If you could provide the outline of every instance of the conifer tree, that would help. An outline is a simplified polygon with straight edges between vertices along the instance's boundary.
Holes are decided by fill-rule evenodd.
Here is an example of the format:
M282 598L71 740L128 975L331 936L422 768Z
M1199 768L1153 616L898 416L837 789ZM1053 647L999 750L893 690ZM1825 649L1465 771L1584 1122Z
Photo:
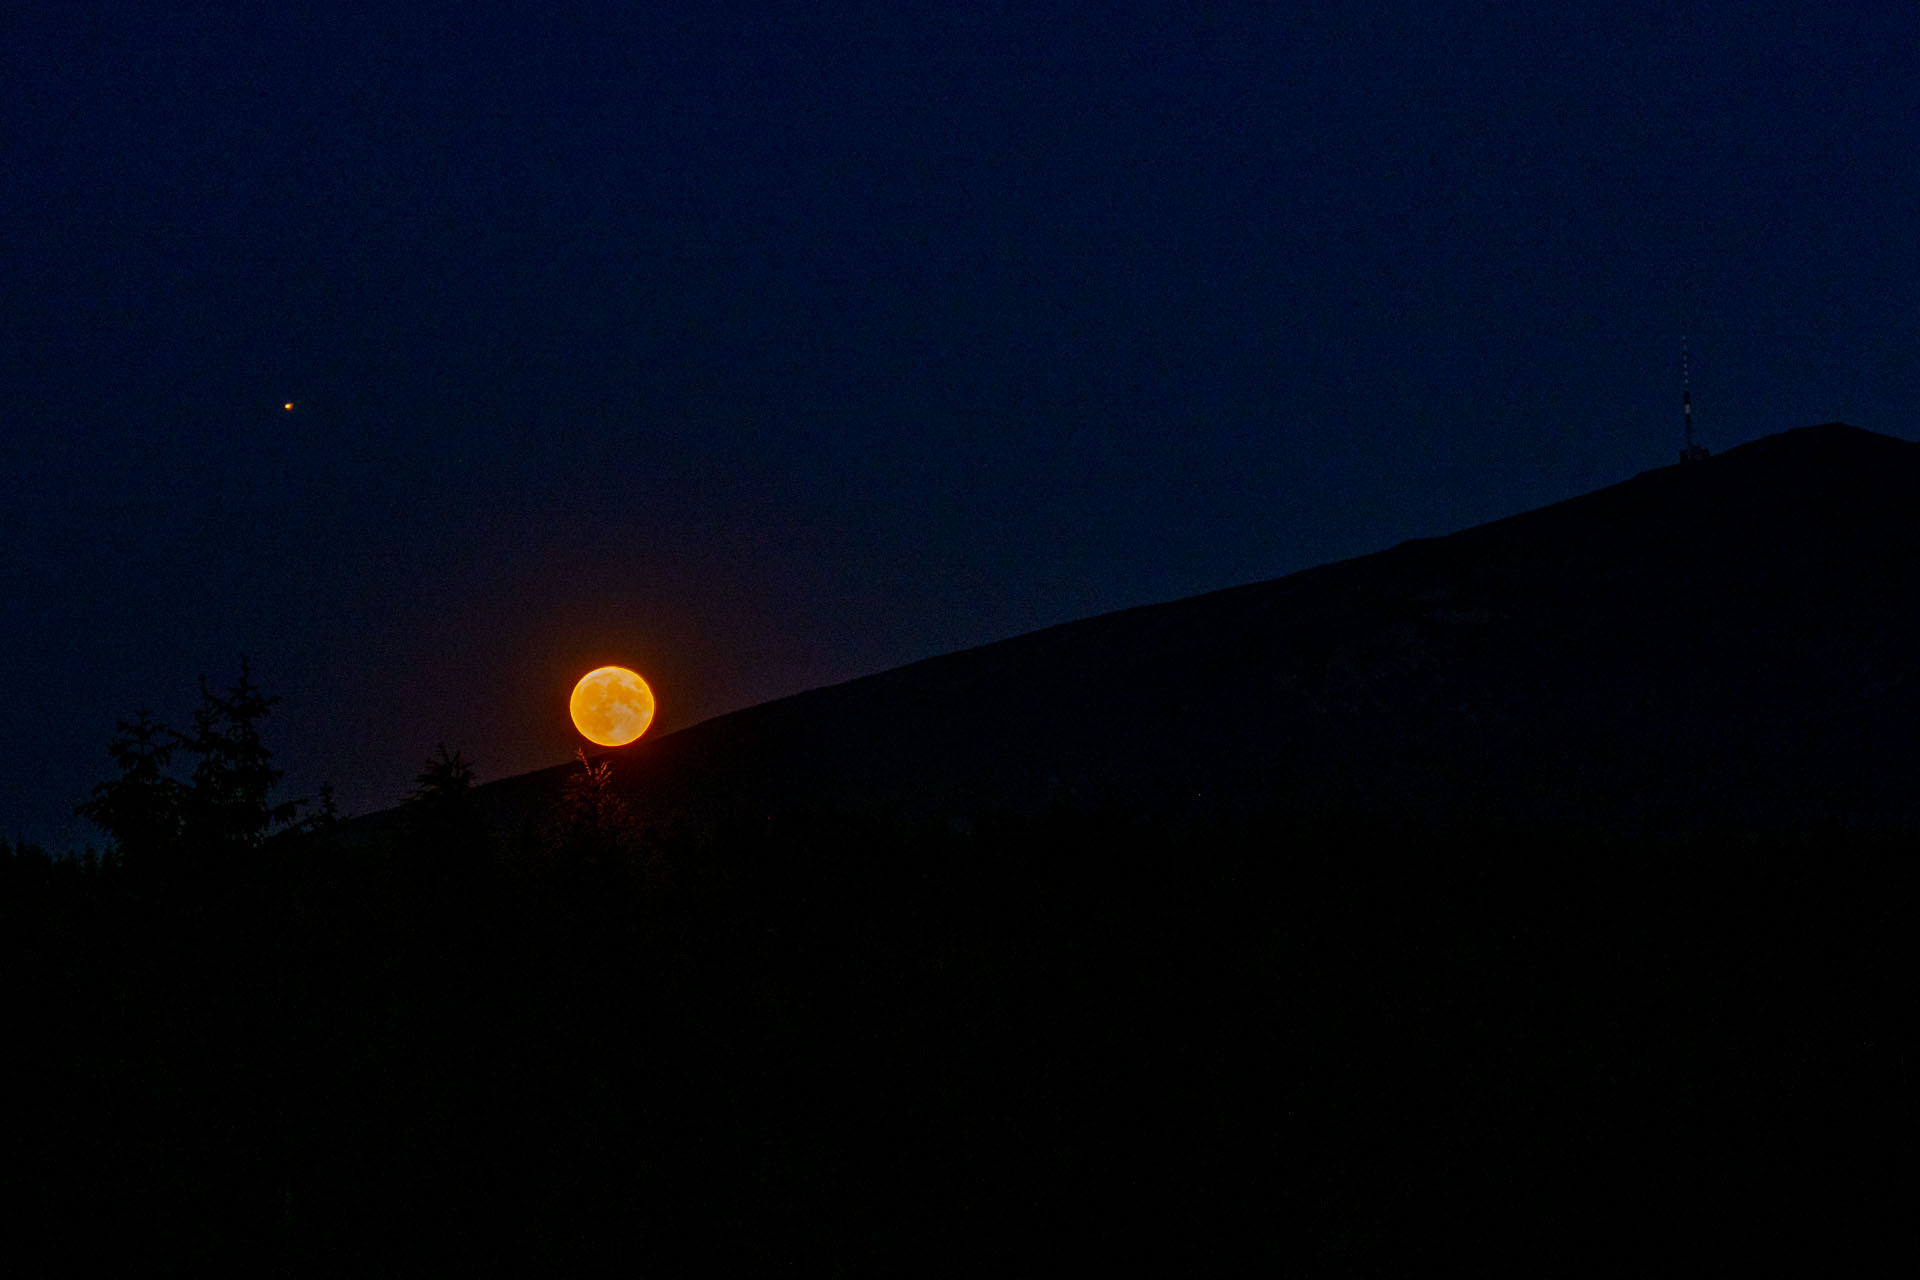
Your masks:
M201 677L201 703L186 734L154 721L144 708L133 721L119 721L108 750L122 774L95 787L91 798L75 808L113 839L116 860L146 863L176 858L182 854L258 847L273 831L292 825L301 801L272 803L269 796L282 777L260 735L260 725L278 699L265 696L252 681L247 660L242 657L239 681L223 695L215 694ZM188 781L183 782L166 773L177 751L195 759Z
M604 864L634 850L638 835L631 812L611 785L611 762L603 759L597 763L588 759L583 748L576 751L579 767L568 777L561 796L556 823L549 838L549 848L565 861L588 866Z
M405 828L416 852L416 859L446 872L477 865L489 850L488 832L471 800L474 766L457 751L450 753L442 742L417 775L414 787L402 801Z
M185 788L164 772L180 737L141 708L133 721L120 720L116 725L116 733L107 750L121 771L120 776L94 786L91 799L77 806L75 812L101 829L113 842L116 859L142 861L170 853L183 837Z
M466 761L458 749L450 755L444 743L440 743L416 778L414 786L402 803L420 809L438 811L456 807L463 801L474 779L473 762Z
M260 735L260 724L280 699L266 696L251 682L248 661L242 657L239 680L223 697L212 692L201 676L201 706L196 710L191 734L175 735L181 748L197 758L186 797L187 835L207 848L256 848L276 829L293 823L300 801L269 803L269 796L282 777Z

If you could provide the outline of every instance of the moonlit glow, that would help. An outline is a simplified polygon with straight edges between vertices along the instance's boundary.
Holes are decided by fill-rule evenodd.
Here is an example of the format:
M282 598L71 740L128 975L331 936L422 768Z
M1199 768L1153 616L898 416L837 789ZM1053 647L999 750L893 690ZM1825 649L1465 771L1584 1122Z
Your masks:
M604 746L622 746L634 741L644 733L654 714L655 702L651 689L637 673L619 666L604 666L589 672L577 683L570 698L569 709L573 722L580 733L593 743Z

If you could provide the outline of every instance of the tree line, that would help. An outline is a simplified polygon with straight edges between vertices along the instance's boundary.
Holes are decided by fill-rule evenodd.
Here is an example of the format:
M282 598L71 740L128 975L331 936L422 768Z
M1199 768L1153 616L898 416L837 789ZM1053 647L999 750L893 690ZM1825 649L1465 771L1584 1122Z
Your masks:
M1135 1262L1159 1249L1190 1269L1195 1253L1328 1272L1406 1271L1444 1256L1520 1271L1649 1216L1697 1218L1703 1239L1752 1234L1765 1193L1796 1210L1830 1197L1822 1244L1907 1220L1897 1168L1912 1094L1905 1035L1920 867L1911 839L1856 835L1645 842L1603 833L1509 829L1409 830L1258 815L1179 830L1071 811L960 826L808 812L636 821L603 763L582 759L536 832L492 827L463 753L437 747L395 817L355 828L319 805L284 802L260 728L272 706L245 667L177 732L141 713L117 728L114 774L81 807L113 841L103 860L0 858L0 1093L12 1106L0 1198L29 1229L7 1236L9 1272L434 1273L475 1265L567 1273L651 1263L689 1270L925 1270L927 1263Z
M285 773L275 766L262 727L280 698L267 695L253 679L247 658L242 657L237 681L221 692L200 677L198 706L184 732L156 720L145 706L117 723L107 749L117 772L97 785L75 809L108 839L105 851L89 850L62 860L79 870L124 867L160 870L222 865L277 838L331 835L344 819L330 782L321 782L317 800L275 798ZM537 850L577 863L597 864L636 852L642 841L639 822L612 786L610 763L590 760L582 750L547 824L533 835ZM406 819L401 828L415 843L485 845L492 836L477 823L469 799L476 777L474 763L441 742L424 762L399 806ZM21 843L15 856L45 857L44 852Z

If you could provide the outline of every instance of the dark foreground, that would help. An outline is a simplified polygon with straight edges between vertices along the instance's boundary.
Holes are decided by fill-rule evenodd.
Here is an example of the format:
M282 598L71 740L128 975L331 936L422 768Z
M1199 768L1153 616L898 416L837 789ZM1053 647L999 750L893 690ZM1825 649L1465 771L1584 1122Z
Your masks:
M1575 1262L1609 1254L1677 1260L1806 1247L1825 1257L1911 1240L1914 843L1855 835L1634 844L1550 834L1441 834L1261 825L1170 833L1067 817L960 833L799 818L721 830L655 832L637 858L544 857L442 832L359 849L292 841L227 866L84 872L16 854L4 867L7 1271L20 1276L118 1265L278 1274L443 1270L479 1262L563 1273L655 1262L719 1269L1170 1259L1201 1267L1256 1258L1308 1273L1422 1260Z

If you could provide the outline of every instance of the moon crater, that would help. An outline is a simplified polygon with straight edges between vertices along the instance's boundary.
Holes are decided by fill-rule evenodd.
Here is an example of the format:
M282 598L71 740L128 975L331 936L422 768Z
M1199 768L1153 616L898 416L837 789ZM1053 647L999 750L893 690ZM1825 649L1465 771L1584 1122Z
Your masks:
M636 672L619 666L604 666L589 672L575 685L568 708L578 732L594 743L603 746L623 746L637 739L645 732L654 714L655 702L651 689Z

